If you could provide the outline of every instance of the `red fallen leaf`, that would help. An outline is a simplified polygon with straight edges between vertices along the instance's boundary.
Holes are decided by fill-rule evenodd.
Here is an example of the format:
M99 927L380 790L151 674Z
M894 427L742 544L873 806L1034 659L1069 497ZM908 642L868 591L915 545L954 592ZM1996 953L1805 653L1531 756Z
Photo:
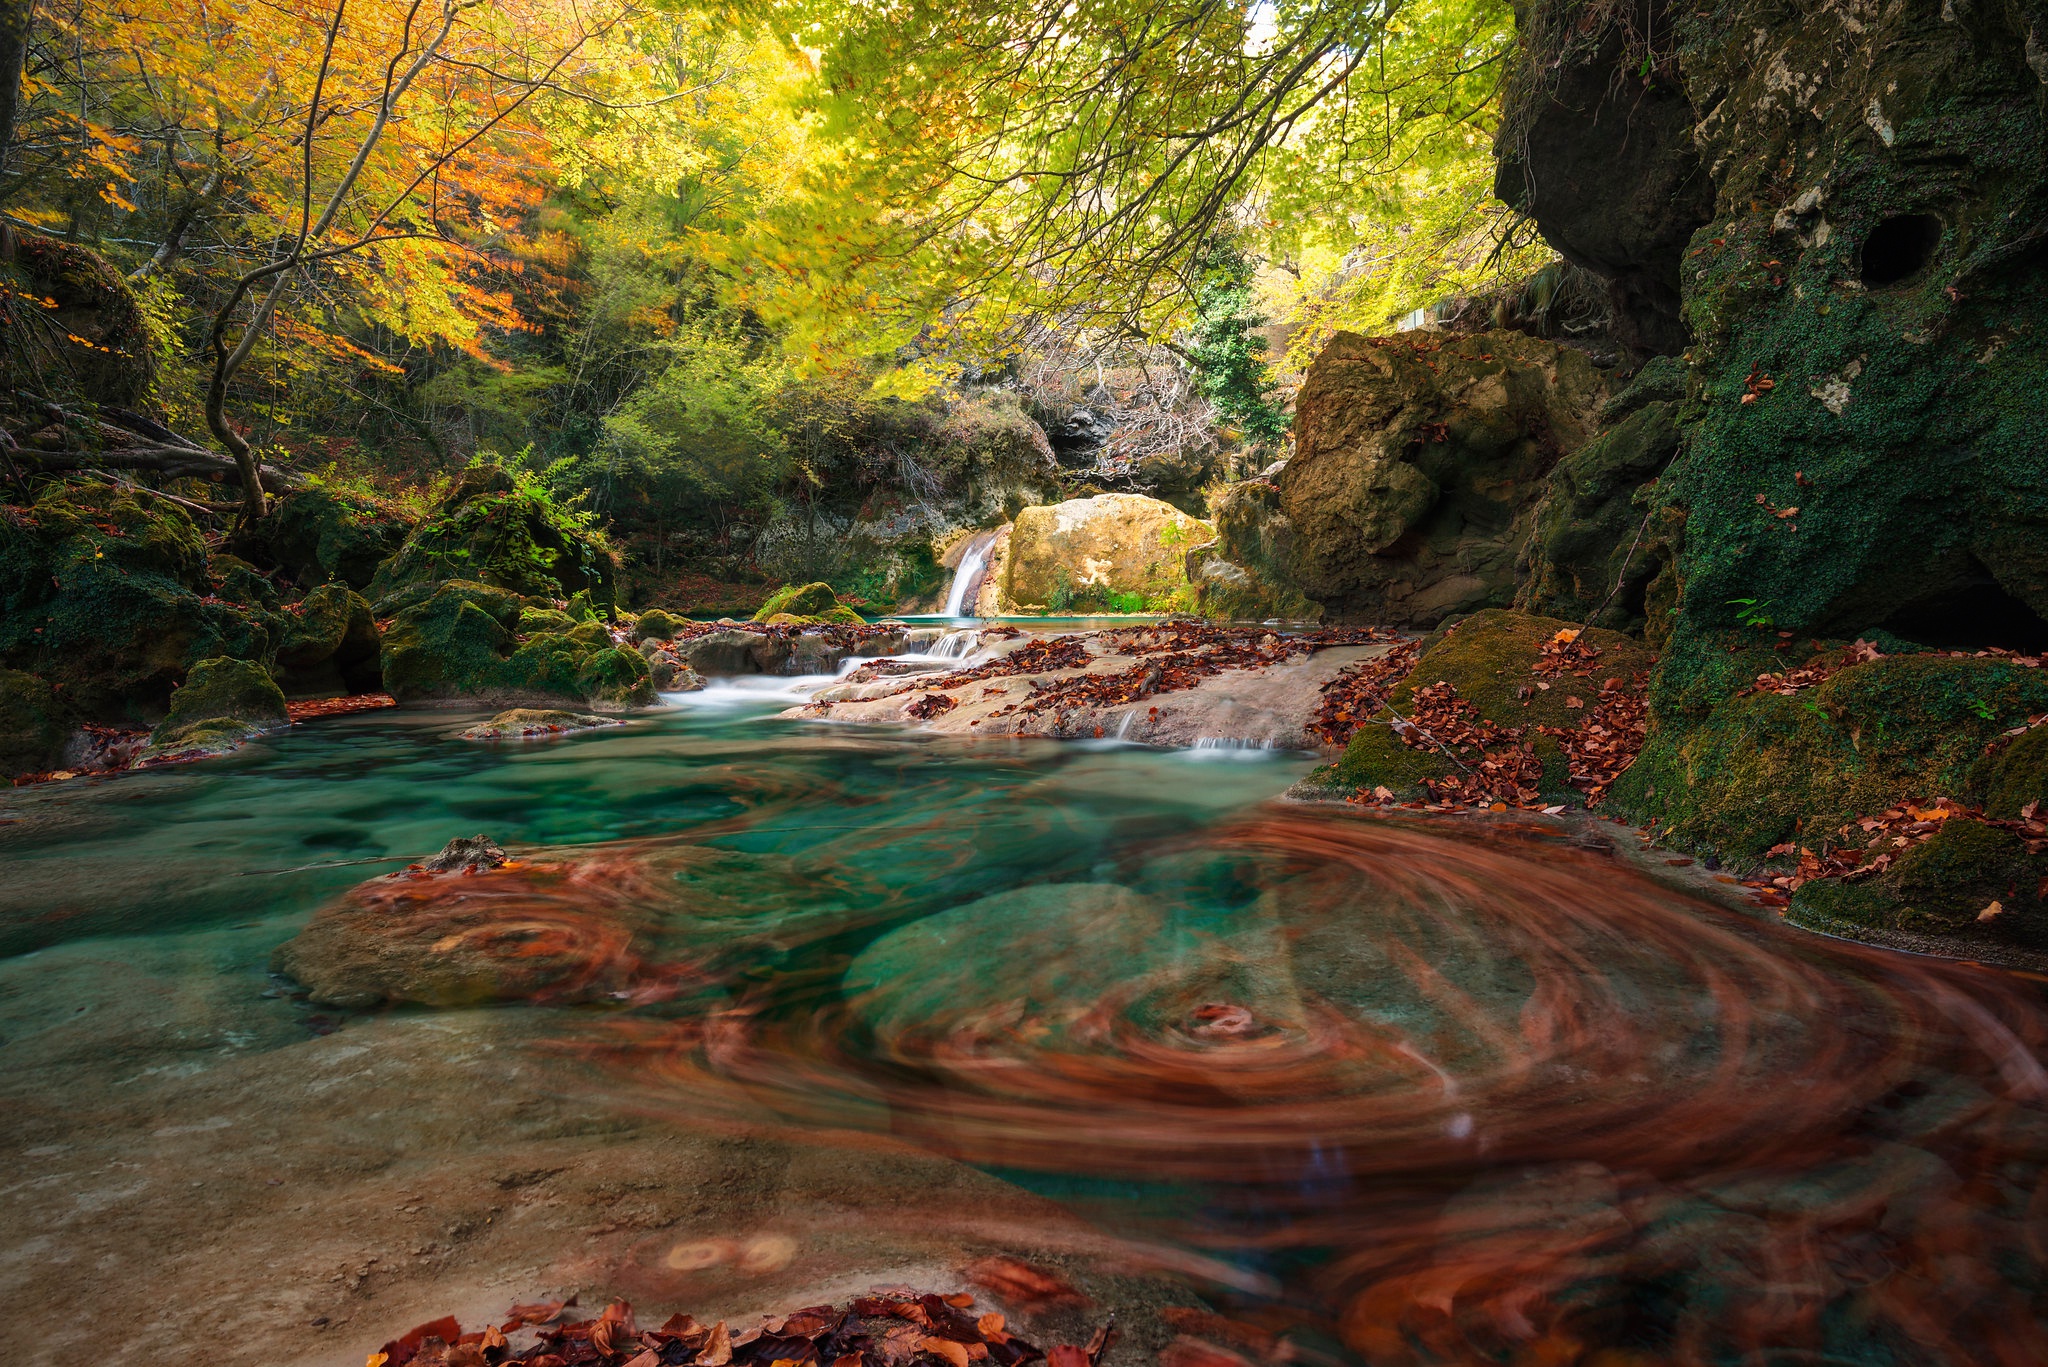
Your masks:
M969 1367L970 1360L965 1346L952 1340L932 1336L924 1338L919 1345L922 1350L944 1359L955 1367Z
M979 1260L964 1269L964 1275L970 1283L1019 1308L1066 1306L1085 1306L1089 1300L1084 1294L1056 1274L1010 1257L997 1255Z
M689 1314L678 1313L673 1315L660 1326L659 1332L680 1337L692 1337L709 1332Z
M1120 1336L1120 1332L1116 1326L1114 1314L1094 1333L1084 1351L1091 1366L1098 1363Z
M426 1339L437 1338L444 1344L452 1343L462 1337L459 1323L452 1315L417 1326L398 1339L384 1345L382 1352L386 1358L386 1367L405 1367L419 1352Z
M695 1360L702 1367L724 1367L732 1360L732 1346L731 1335L725 1322L721 1320L714 1326L708 1341Z
M649 1348L625 1362L624 1367L660 1367L661 1361L660 1355Z
M1085 1349L1069 1345L1058 1345L1048 1349L1046 1357L1046 1367L1093 1367Z

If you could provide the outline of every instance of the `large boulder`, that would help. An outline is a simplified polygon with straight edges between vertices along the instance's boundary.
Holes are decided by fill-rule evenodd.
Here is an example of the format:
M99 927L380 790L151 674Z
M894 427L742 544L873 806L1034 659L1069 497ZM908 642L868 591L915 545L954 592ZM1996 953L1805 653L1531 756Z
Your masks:
M66 394L100 405L141 406L155 383L156 361L149 325L140 301L115 268L89 247L8 227L0 227L0 278L23 303L0 311L0 383L44 395Z
M1186 553L1215 539L1213 526L1157 499L1131 494L1110 494L1023 509L1017 516L1008 543L1000 584L1001 600L1007 610L1027 612L1108 611L1179 605L1174 599L1186 587Z
M772 594L753 616L752 621L782 625L798 625L831 622L859 625L864 621L856 611L841 604L837 594L829 584L821 582L787 585Z
M173 694L168 717L155 730L141 758L146 761L224 753L237 749L249 740L289 724L285 696L261 664L241 659L217 658L198 662L191 670L184 685Z
M380 564L400 549L410 525L395 513L369 500L314 487L293 492L276 501L268 518L257 529L271 558L299 584L309 586L337 582L360 591L370 586Z
M0 666L27 671L47 681L70 708L87 720L161 717L173 686L201 659L224 657L261 661L269 659L284 631L283 619L261 606L231 603L215 596L205 543L197 527L179 506L143 491L95 485L49 485L31 506L0 511Z
M433 515L413 530L399 550L377 570L367 594L382 612L386 600L402 601L403 592L457 580L480 583L522 594L560 599L582 593L608 612L615 601L616 556L587 518L561 509L532 478L491 464L466 469Z
M1266 476L1228 484L1214 500L1211 510L1216 539L1213 544L1190 552L1187 563L1198 611L1208 618L1226 620L1318 620L1323 607L1309 599L1292 577L1298 539L1292 523L1280 507L1278 486Z
M1516 592L1515 569L1527 531L1524 515L1541 495L1553 467L1595 433L1606 382L1585 356L1570 347L1512 332L1500 331L1448 338L1419 333L1377 340L1340 332L1314 362L1296 399L1296 453L1278 476L1279 502L1296 538L1292 578L1336 618L1430 627L1452 614L1511 604Z
M381 670L384 688L401 702L471 701L505 705L567 699L597 706L619 707L651 703L655 697L647 663L637 652L615 646L600 623L584 623L566 630L520 634L524 605L516 595L478 582L453 581L440 586L431 596L399 612L382 639Z

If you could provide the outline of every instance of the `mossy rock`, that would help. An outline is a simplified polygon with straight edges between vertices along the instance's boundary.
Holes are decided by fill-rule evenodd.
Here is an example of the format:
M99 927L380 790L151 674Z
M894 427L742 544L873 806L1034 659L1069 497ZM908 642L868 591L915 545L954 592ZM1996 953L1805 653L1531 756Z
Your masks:
M104 486L51 484L30 507L0 513L0 665L32 673L46 680L78 715L87 720L160 717L174 685L199 660L221 656L267 661L284 633L284 621L265 607L232 604L213 597L205 541L183 509L143 491Z
M633 624L629 639L637 643L648 640L668 641L672 639L686 624L685 620L678 618L659 608L652 608L641 614Z
M0 262L0 279L32 297L49 300L54 307L16 307L0 317L0 378L10 390L25 389L38 394L79 398L94 404L138 406L149 400L157 369L153 340L141 302L119 272L95 251L78 244L10 228L8 257Z
M320 585L286 613L287 629L276 656L280 671L291 676L330 675L351 691L362 691L379 682L378 672L381 638L367 600L340 583Z
M1980 799L1987 814L1997 819L2016 820L2029 804L2040 803L2048 809L2048 726L2034 726L2018 737L2000 741L1973 769L1970 787L1972 794Z
M274 612L281 606L281 599L275 587L252 565L232 555L216 555L209 560L209 575L217 584L215 595L230 602Z
M370 585L380 564L399 550L411 526L398 514L370 500L315 487L294 492L278 499L259 530L268 555L302 586L338 582L361 591Z
M557 599L579 594L602 615L608 615L614 597L615 555L586 518L560 508L534 480L496 466L476 466L466 471L432 516L413 530L398 551L378 569L368 592L373 601L390 599L405 588L453 581L476 582L522 594Z
M2048 905L2039 894L2048 873L2048 857L2028 854L2026 841L2014 833L1967 818L1951 818L1930 838L1906 850L1885 874L1854 884L1826 881L1806 884L1794 895L1791 918L1827 930L1830 919L1863 927L1950 939L1999 941L2036 949L2048 947Z
M1615 631L1589 630L1581 638L1601 651L1585 675L1539 676L1533 671L1543 648L1560 630L1577 629L1573 622L1492 608L1447 625L1426 640L1413 671L1389 692L1388 701L1405 716L1417 688L1447 681L1487 719L1499 725L1528 728L1544 770L1539 787L1549 801L1578 801L1581 795L1567 783L1570 771L1556 741L1533 733L1536 726L1575 727L1582 723L1607 678L1627 680L1652 667L1655 658L1642 643ZM1407 747L1386 724L1393 716L1384 712L1355 735L1337 764L1315 775L1316 784L1357 788L1385 786L1403 798L1418 796L1422 779L1448 777L1457 771L1449 760L1434 750ZM1569 707L1571 697L1578 697L1586 707ZM1524 688L1532 690L1527 698L1516 696Z
M50 685L40 678L20 671L0 669L0 775L45 771L55 767L70 729L63 709Z
M1769 847L1787 840L1833 838L1842 825L1908 798L1966 797L1985 747L2004 730L2048 708L2048 678L1998 659L1922 655L1884 658L1841 671L1820 685L1794 694L1756 693L1723 702L1702 721L1656 727L1641 757L1616 786L1616 799L1632 817L1660 819L1669 838L1743 864L1760 859Z
M459 733L459 738L467 740L541 739L622 725L617 719L555 709L516 708L504 711L485 722L467 728Z
M788 585L774 593L753 616L753 621L766 623L779 616L798 618L818 617L839 606L836 593L828 583L815 582L803 585Z
M172 698L169 716L156 728L142 757L146 760L230 752L255 737L289 723L284 695L262 664L240 659L216 658L199 662Z
M562 699L618 705L653 701L646 664L634 651L617 649L600 623L584 623L565 631L543 631L521 640L516 630L528 610L516 595L484 584L457 581L445 584L430 598L402 611L385 634L382 660L384 687L401 701ZM631 656L633 666L610 659L612 655Z
M517 629L523 634L554 632L566 633L577 624L565 611L549 608L536 608L529 606L523 609L517 623Z
M618 647L609 647L585 656L578 669L577 684L583 695L595 704L616 706L647 705L655 702L655 690L648 662L635 651Z

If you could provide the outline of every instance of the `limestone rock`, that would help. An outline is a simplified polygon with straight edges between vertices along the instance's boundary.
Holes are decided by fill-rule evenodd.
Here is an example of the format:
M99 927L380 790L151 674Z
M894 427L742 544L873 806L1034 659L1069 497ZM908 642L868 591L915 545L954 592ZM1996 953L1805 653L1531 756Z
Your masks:
M1133 494L1108 494L1021 510L1015 521L1002 568L1001 599L1008 610L1029 612L1117 610L1117 597L1136 594L1150 603L1186 586L1185 557L1190 550L1214 540L1214 527L1160 500Z
M368 691L380 685L379 656L382 641L368 603L357 593L342 584L322 584L285 613L286 629L276 657L281 672L295 683L328 680L351 692Z
M1561 458L1593 436L1606 383L1581 352L1509 331L1442 339L1418 333L1384 340L1338 333L1312 366L1296 401L1296 453L1278 477L1279 503L1296 536L1292 575L1303 591L1337 617L1395 625L1432 626L1449 615L1513 602L1516 563L1528 530L1523 519Z

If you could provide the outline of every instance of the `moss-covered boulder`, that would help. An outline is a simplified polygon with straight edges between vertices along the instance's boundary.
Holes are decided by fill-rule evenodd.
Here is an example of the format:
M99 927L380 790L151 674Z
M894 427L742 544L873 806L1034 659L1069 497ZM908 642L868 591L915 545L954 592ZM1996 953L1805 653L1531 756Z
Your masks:
M2002 736L1990 744L1989 751L1977 764L1971 774L1970 791L1980 799L1988 816L2008 820L2019 819L2030 805L2039 804L2039 810L2048 811L2048 726L2034 725L2016 737Z
M772 594L754 615L753 620L764 623L776 616L809 617L819 615L839 605L837 595L830 585L821 581L800 585L788 585Z
M634 623L629 638L636 643L649 640L666 641L673 639L686 623L685 619L678 618L660 608L652 608L640 614Z
M556 709L508 709L487 721L470 726L459 733L459 739L481 741L545 739L625 724L616 719Z
M608 615L615 596L616 556L588 516L562 509L532 477L487 464L467 469L432 516L413 530L398 551L378 569L367 595L380 604L405 589L457 580L484 584L519 594L561 599L581 593Z
M50 686L39 678L19 671L0 669L0 776L46 771L55 767L69 732L66 714Z
M360 591L370 586L380 564L400 549L411 525L393 510L364 498L337 493L317 486L296 491L278 499L258 532L271 560L282 567L296 582L306 587L335 581Z
M369 605L361 595L339 583L323 584L285 612L286 629L276 657L281 675L295 687L335 683L352 692L370 691L380 683L381 638Z
M578 624L567 613L557 609L534 607L530 605L523 609L518 620L517 629L523 634L552 632L567 633Z
M526 607L515 594L480 583L457 581L442 585L431 597L400 612L383 638L382 671L384 687L402 702L474 700L511 702L553 698L616 706L652 702L653 692L645 661L635 652L616 648L601 625L587 622L565 631L543 631L522 637L519 630Z
M1107 494L1021 510L1008 539L999 579L999 605L1006 610L1026 613L1121 610L1128 606L1161 608L1187 588L1186 563L1189 551L1215 540L1214 527L1164 501L1136 494Z
M9 227L0 237L0 278L23 303L0 312L0 383L37 394L75 398L95 404L137 406L147 401L156 375L156 358L147 319L136 295L113 266L89 247ZM27 299L48 302L27 307Z
M2029 853L2027 841L2013 832L1967 818L1951 818L1928 840L1911 846L1881 876L1853 883L1830 879L1805 884L1794 893L1788 916L1795 922L1835 932L1875 929L1943 939L2013 944L2032 949L2048 949L2048 903L2040 894L2048 875L2048 856Z
M1582 352L1515 332L1498 331L1450 338L1425 333L1374 339L1340 332L1313 363L1296 399L1296 452L1278 476L1279 502L1297 537L1290 578L1336 617L1400 625L1433 626L1450 615L1513 603L1526 514L1559 460L1593 436L1607 383Z
M192 668L184 685L172 695L170 713L154 731L141 758L146 761L229 752L255 737L289 724L284 694L261 663L239 659L219 658L200 661Z
M1418 688L1445 682L1485 720L1501 727L1523 728L1543 769L1538 789L1545 801L1579 801L1583 795L1569 784L1569 765L1556 739L1540 734L1539 727L1574 729L1588 722L1589 710L1610 678L1627 684L1653 667L1656 657L1640 642L1616 632L1591 628L1577 639L1599 652L1583 664L1561 673L1538 674L1544 646L1576 623L1505 610L1486 610L1449 625L1425 641L1412 671L1386 694L1389 704L1405 719ZM1451 757L1432 747L1406 745L1395 729L1396 715L1383 711L1354 735L1339 762L1315 775L1315 785L1369 790L1383 785L1405 800L1422 795L1422 780L1450 778L1460 770ZM1478 754L1461 752L1457 758L1468 765L1478 761Z
M0 509L0 665L43 677L84 720L160 717L173 687L197 661L217 657L267 661L283 633L283 620L263 606L230 603L213 595L205 542L187 514L175 504L141 491L94 484L52 484L29 506Z
M1987 746L2006 729L2048 709L2048 677L1997 658L1958 658L1927 654L1883 658L1841 670L1818 685L1786 695L1766 690L1733 697L1690 725L1664 727L1615 790L1630 812L1659 818L1669 838L1741 863L1755 863L1773 846L1793 840L1840 839L1840 827L1909 798L1967 797Z
M275 586L252 564L234 555L219 554L209 557L208 574L214 585L215 595L232 603L273 612L279 608L282 600Z

